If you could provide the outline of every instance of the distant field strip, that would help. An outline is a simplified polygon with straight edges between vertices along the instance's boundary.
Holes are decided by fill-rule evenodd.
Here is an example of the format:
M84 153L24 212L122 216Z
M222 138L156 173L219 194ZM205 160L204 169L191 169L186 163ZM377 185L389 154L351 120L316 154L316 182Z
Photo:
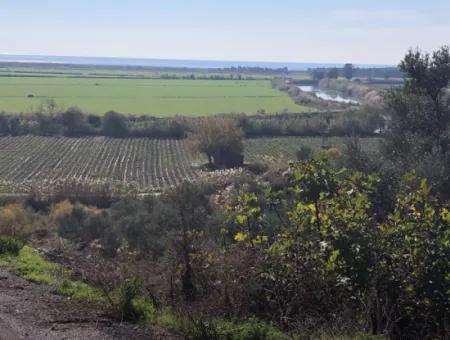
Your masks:
M133 183L142 192L152 192L176 185L185 180L195 180L200 174L200 167L206 159L193 155L185 140L135 138L131 139L114 139L102 137L76 138L61 138L27 136L23 137L0 137L0 192L26 192L27 188L37 185L51 186L64 181L74 181L82 183L92 183L99 181L117 183ZM286 137L284 138L266 138L245 140L245 162L254 162L269 156L282 161L296 160L296 153L303 144L317 150L321 148L322 138ZM364 149L370 151L376 150L379 140L374 137L360 140ZM333 138L328 141L337 148L343 146L346 138Z
M173 80L151 79L111 79L52 77L0 77L0 111L15 112L32 112L37 110L42 103L51 98L64 109L73 106L77 106L89 113L102 114L110 110L132 114L143 114L159 116L178 115L198 116L211 114L235 112L254 113L261 109L269 113L281 112L285 110L292 112L300 112L309 111L306 107L295 104L287 94L272 88L270 81L264 80Z

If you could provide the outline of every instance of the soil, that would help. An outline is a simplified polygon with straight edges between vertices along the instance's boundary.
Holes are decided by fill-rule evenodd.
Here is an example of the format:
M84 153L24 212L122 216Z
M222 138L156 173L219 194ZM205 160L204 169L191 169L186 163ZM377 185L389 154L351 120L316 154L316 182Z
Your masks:
M181 338L161 328L144 326L126 323L117 323L108 318L102 308L88 303L77 302L57 294L49 287L28 282L8 271L0 269L0 340L28 339L33 340L58 340L67 339L80 340L93 339L97 340L110 339L179 339Z

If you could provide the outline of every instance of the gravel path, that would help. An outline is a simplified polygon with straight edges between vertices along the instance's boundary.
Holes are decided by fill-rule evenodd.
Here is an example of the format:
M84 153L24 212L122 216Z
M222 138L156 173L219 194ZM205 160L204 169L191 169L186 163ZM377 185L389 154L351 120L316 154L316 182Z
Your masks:
M0 269L0 340L28 339L33 340L58 340L67 339L80 340L93 339L97 340L110 339L179 339L161 328L150 328L124 323L115 323L108 319L101 310L92 305L73 301L65 297L55 294L50 287L30 283L5 270Z

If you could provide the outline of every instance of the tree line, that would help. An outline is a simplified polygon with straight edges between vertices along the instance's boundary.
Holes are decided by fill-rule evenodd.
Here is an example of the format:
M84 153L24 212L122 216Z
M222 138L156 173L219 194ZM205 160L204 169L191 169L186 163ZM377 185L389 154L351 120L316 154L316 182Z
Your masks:
M309 69L308 71L313 79L318 81L325 78L334 79L341 77L348 79L357 78L381 78L385 79L398 78L402 78L403 75L402 70L397 67L383 67L367 68L357 67L351 63L347 63L341 68L336 67L326 68L319 68Z
M116 138L131 138L135 137L156 138L186 138L202 120L229 120L241 129L244 136L249 138L279 136L322 136L326 133L330 136L348 136L354 133L364 136L375 136L377 130L382 129L384 125L384 120L380 113L367 111L356 112L352 111L335 113L319 112L307 114L288 113L272 114L237 114L233 113L213 116L209 118L194 118L178 116L174 117L159 117L126 115L111 111L102 116L87 114L75 107L73 107L61 112L49 111L29 114L14 114L0 113L0 136L16 136L27 135L76 137L93 136L106 136Z

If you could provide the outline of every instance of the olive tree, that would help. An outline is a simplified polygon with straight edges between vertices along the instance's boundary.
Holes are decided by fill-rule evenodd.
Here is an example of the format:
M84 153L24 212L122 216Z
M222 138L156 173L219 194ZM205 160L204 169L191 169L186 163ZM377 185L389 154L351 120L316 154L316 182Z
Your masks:
M243 133L241 129L234 120L225 118L206 118L198 121L194 129L195 131L192 137L194 146L197 151L206 154L210 166L217 168L229 168L243 165Z
M390 115L390 122L384 145L384 151L386 158L393 162L400 171L411 169L416 170L420 175L425 176L436 186L444 187L450 183L450 100L446 89L450 80L450 58L449 47L442 47L431 55L417 49L409 51L399 66L405 78L404 85L401 89L395 89L388 92L385 99Z

